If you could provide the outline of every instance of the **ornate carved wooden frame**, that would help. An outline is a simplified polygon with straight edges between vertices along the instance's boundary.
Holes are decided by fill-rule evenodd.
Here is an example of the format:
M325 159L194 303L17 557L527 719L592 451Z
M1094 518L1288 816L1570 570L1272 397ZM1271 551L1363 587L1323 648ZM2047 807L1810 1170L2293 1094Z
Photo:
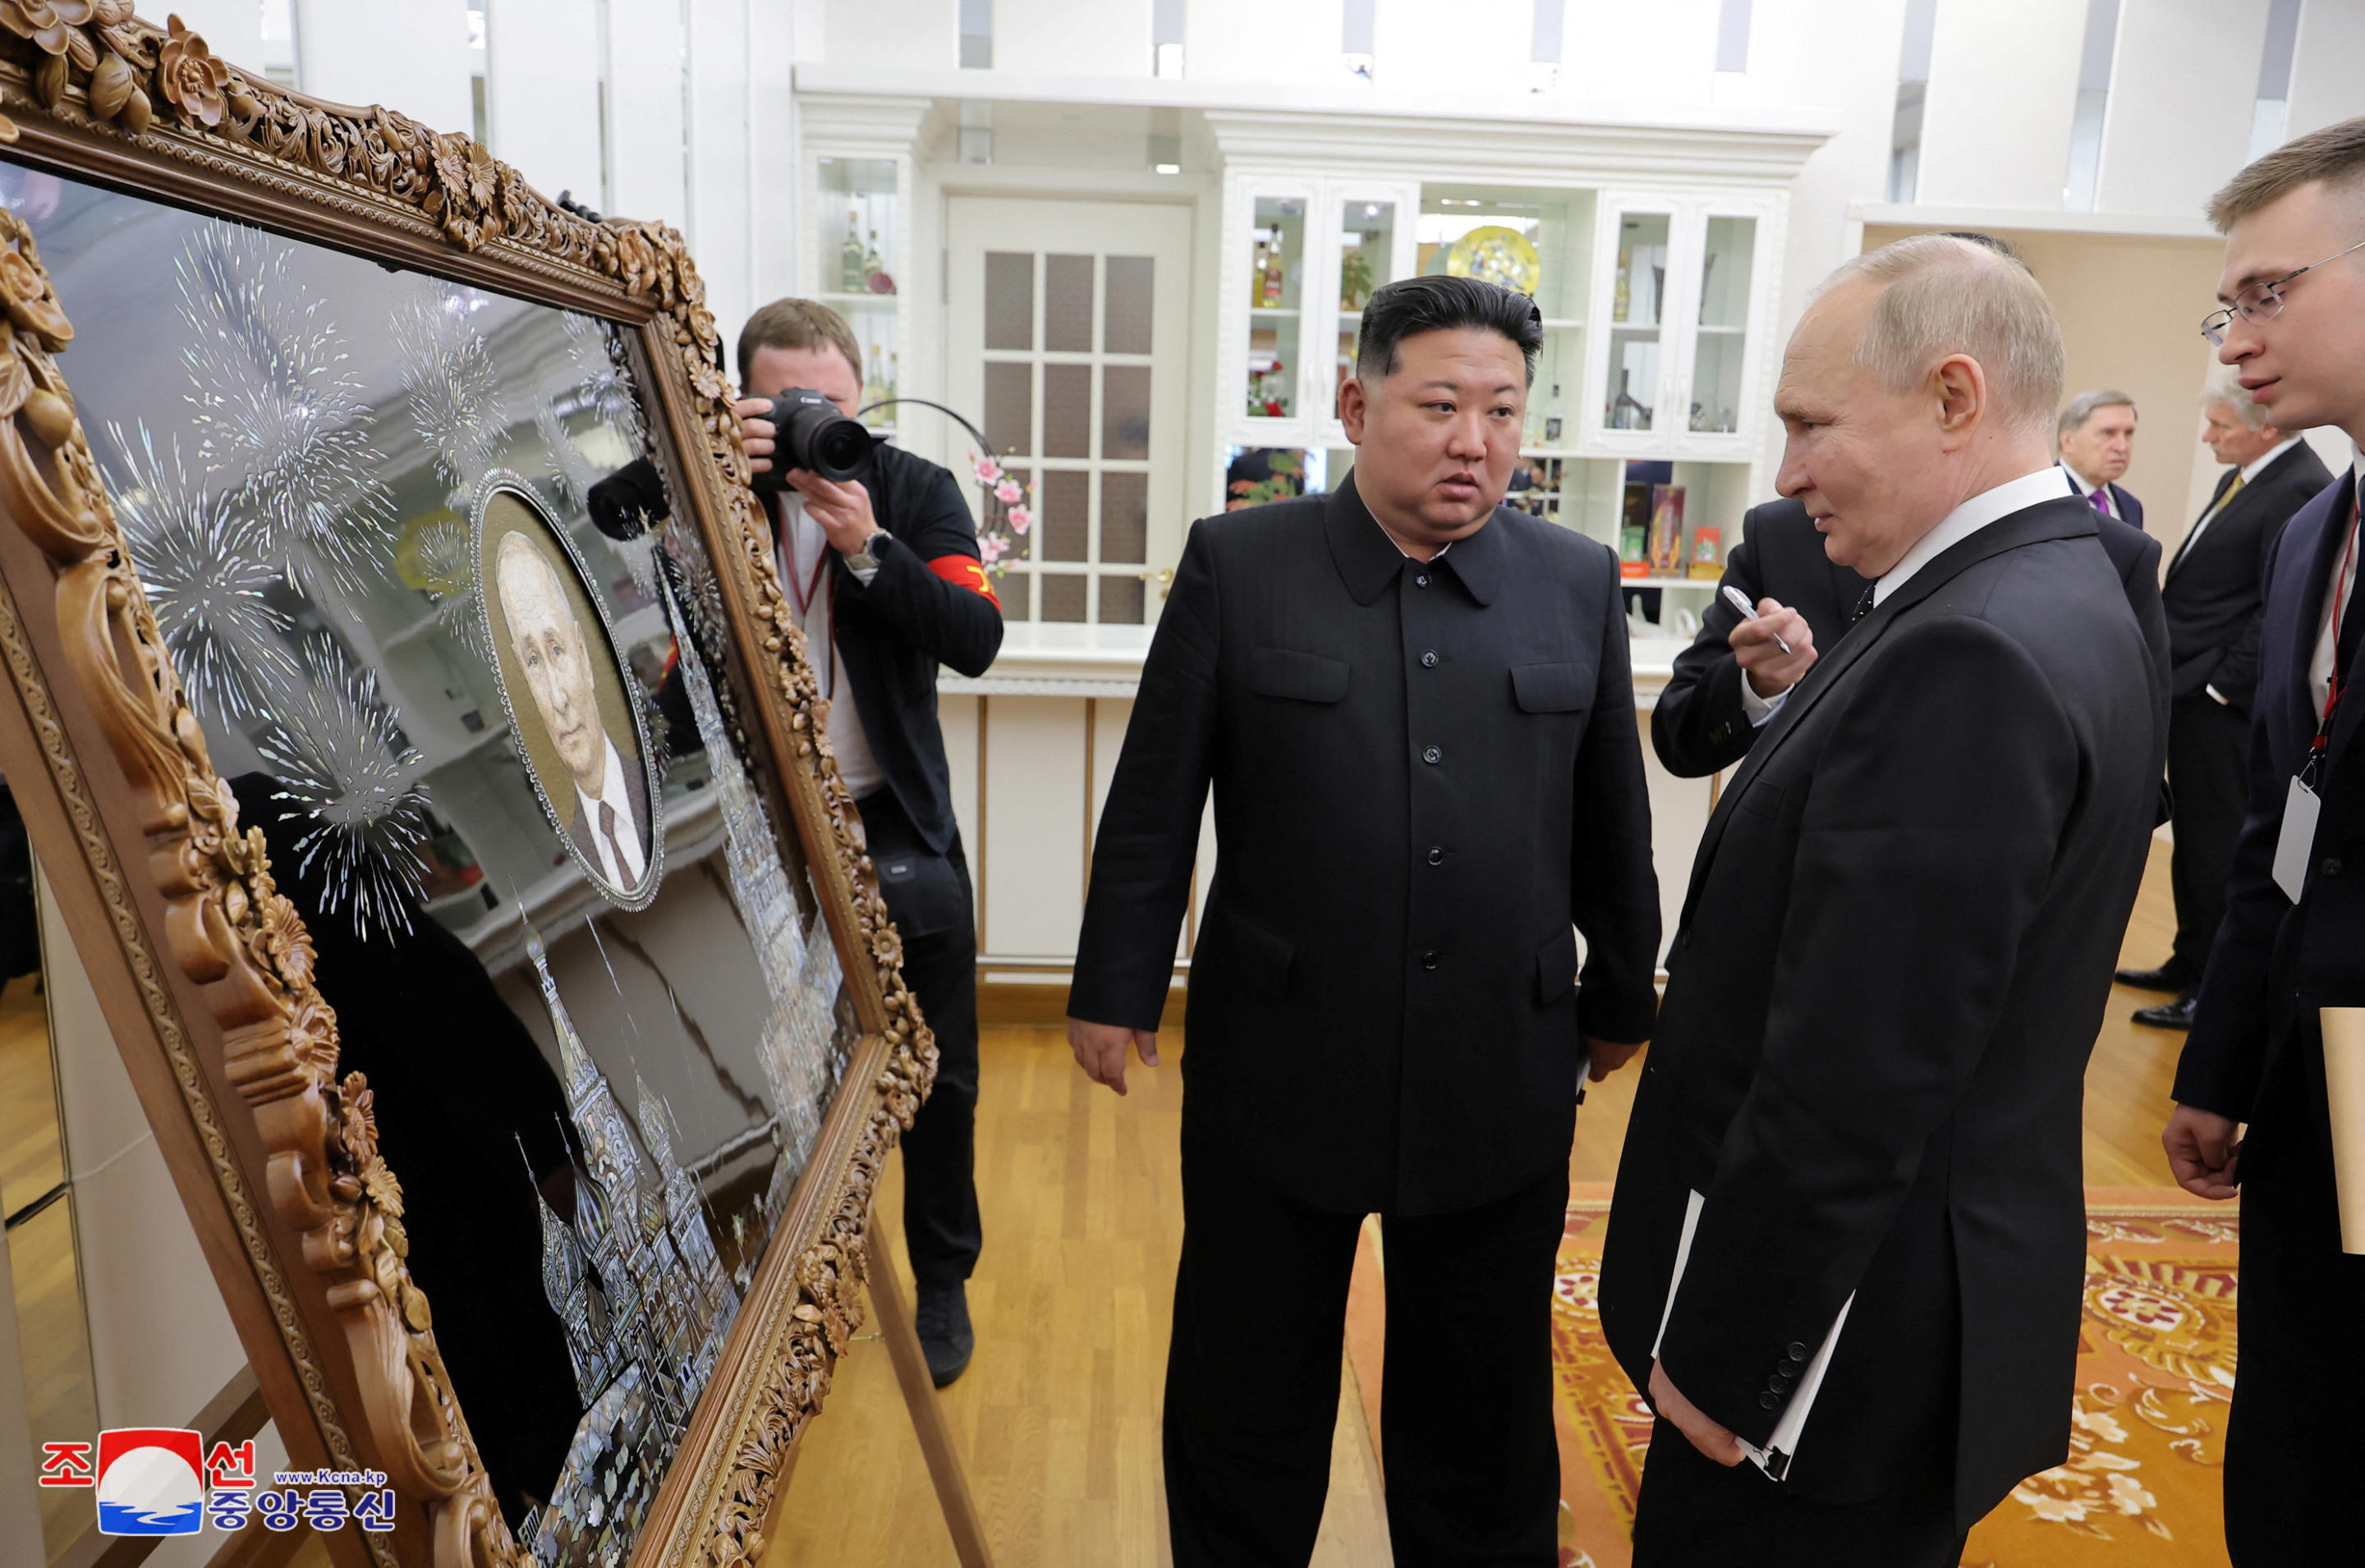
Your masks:
M60 360L74 333L24 224L0 214L0 758L295 1465L385 1471L404 1505L391 1535L329 1534L340 1563L482 1568L530 1562L505 1525L438 1353L429 1302L409 1276L400 1185L377 1153L371 1092L359 1074L339 1076L337 1021L314 985L312 944L214 767L104 493ZM315 101L218 60L175 17L163 28L132 16L131 0L0 0L0 138L15 161L617 321L625 328L675 491L716 563L736 654L748 676L775 822L794 823L841 953L865 1036L633 1551L636 1565L753 1562L777 1484L859 1316L867 1226L881 1161L933 1081L936 1050L902 978L900 949L827 740L815 683L771 563L699 276L674 230L563 210L465 135L436 132L395 112Z

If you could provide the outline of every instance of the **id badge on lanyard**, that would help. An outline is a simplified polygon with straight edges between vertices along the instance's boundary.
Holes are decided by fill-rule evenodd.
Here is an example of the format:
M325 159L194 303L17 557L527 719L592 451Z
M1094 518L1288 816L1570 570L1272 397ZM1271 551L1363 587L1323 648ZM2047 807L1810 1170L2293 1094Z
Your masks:
M2281 825L2272 864L2273 880L2295 905L2302 897L2322 806L2315 787L2345 685L2338 657L2341 618L2348 595L2342 591L2351 570L2359 537L2359 502L2352 494L2350 531L2339 567L2328 590L2333 596L2331 633L2336 662L2329 679L2326 701L2301 772L2290 781Z

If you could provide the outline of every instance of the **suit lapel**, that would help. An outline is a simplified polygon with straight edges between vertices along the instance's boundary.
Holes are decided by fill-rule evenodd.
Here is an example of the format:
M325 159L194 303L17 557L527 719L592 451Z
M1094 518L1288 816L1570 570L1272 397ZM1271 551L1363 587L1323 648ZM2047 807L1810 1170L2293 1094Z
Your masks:
M2167 570L2166 577L2173 579L2199 538L2214 537L2222 532L2229 521L2246 509L2268 476L2262 472L2258 482L2246 485L2242 493L2227 505L2223 498L2241 470L2228 469L2221 477L2207 506L2180 545ZM2225 515L2216 515L2221 504L2225 504Z
M1723 832L1736 804L1766 764L1816 705L1879 640L1896 621L1972 566L2015 548L2053 540L2097 533L2092 509L2083 497L2074 493L2061 500L2042 502L1982 528L1919 569L1907 583L1877 606L1843 636L1837 647L1819 660L1761 734L1722 792L1701 839L1678 928L1687 926Z

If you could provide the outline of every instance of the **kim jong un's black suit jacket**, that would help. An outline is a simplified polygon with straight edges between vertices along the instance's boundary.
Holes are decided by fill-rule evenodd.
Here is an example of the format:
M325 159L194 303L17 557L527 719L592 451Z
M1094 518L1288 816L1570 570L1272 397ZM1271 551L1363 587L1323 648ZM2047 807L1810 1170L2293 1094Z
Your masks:
M1217 865L1191 965L1184 1113L1286 1193L1325 1209L1418 1215L1475 1206L1525 1186L1567 1159L1582 1059L1581 1034L1629 1043L1650 1036L1660 916L1616 557L1600 543L1506 508L1428 565L1407 559L1365 510L1350 476L1336 492L1205 519L1193 527L1151 648L1100 824L1069 1014L1082 1020L1154 1030L1169 989L1207 791L1214 787ZM1587 943L1581 986L1573 923Z
M1700 846L1669 969L1667 993L1624 1147L1607 1241L1599 1303L1612 1351L1638 1387L1646 1387L1689 1191L1707 1200L1657 1354L1676 1387L1738 1436L1764 1446L1845 1300L1855 1297L1785 1485L1810 1500L1852 1501L1949 1481L1963 1526L2067 1451L2085 1233L2080 1140L2081 1081L2143 865L2165 750L2165 691L2089 506L2067 497L2010 514L1941 553L1859 622L1792 691L1724 792Z

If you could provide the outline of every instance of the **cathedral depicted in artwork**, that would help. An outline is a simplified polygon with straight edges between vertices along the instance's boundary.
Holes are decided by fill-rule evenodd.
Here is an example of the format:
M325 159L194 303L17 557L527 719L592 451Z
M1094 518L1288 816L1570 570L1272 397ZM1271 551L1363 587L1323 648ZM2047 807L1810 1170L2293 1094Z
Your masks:
M522 1533L544 1568L608 1562L608 1546L630 1540L653 1484L685 1432L691 1408L712 1372L741 1301L720 1261L704 1198L676 1152L678 1130L661 1099L637 1080L637 1131L575 1028L559 994L540 936L529 934L528 949L561 1048L569 1119L584 1160L573 1172L573 1215L561 1216L538 1190L545 1294L562 1322L585 1415L553 1497Z

